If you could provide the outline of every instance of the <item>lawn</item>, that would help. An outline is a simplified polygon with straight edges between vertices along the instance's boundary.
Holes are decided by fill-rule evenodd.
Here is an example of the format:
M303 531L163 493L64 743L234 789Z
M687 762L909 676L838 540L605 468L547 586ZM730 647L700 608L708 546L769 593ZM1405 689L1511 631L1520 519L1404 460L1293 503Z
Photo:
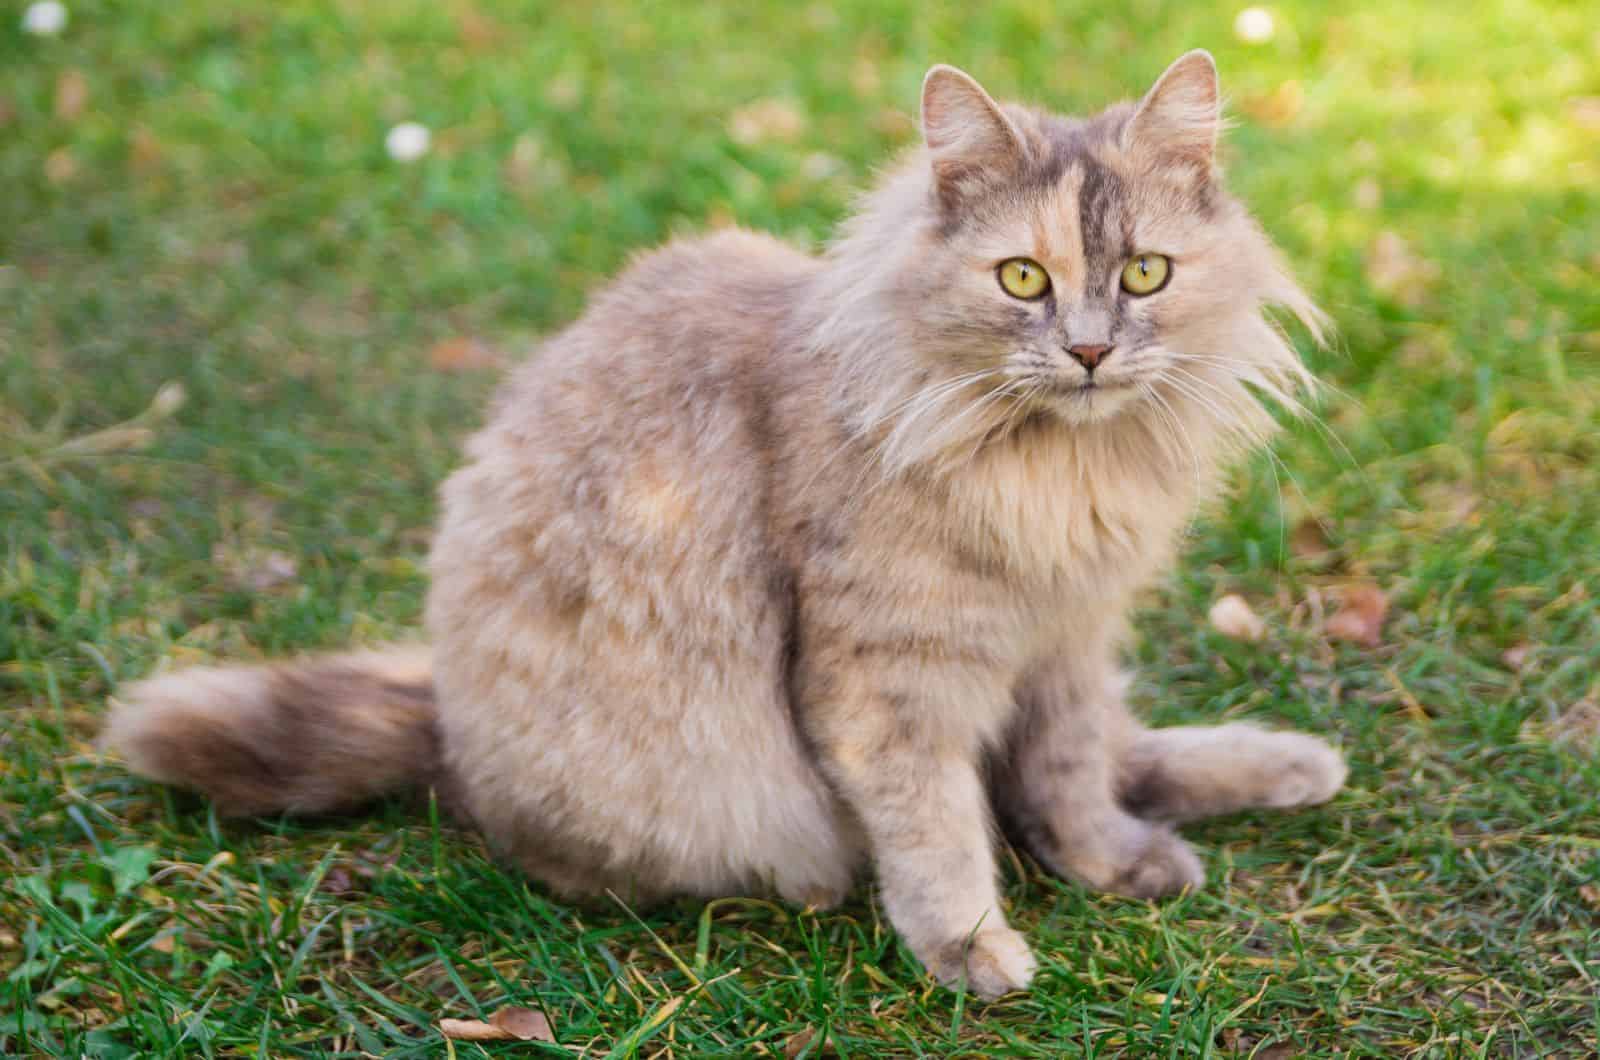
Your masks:
M1269 40L1242 39L1232 6L1168 3L683 4L257 0L166 5L83 0L59 37L24 35L17 4L0 14L0 982L0 1053L16 1056L639 1055L1593 1056L1600 1047L1600 119L1600 32L1583 4L1505 0L1475 4L1275 2ZM1205 892L1157 904L1094 896L1006 856L1007 898L1043 961L1034 991L987 1004L934 987L895 941L865 884L843 909L823 915L751 899L643 910L553 902L417 802L396 801L358 819L219 821L202 802L130 777L93 748L107 694L164 661L243 659L399 637L418 624L433 496L505 361L525 355L631 254L669 236L736 222L818 245L876 166L909 139L920 74L934 60L963 65L998 93L1080 110L1141 91L1179 52L1212 48L1233 104L1228 173L1340 329L1332 350L1306 352L1331 387L1315 419L1292 425L1194 527L1179 570L1147 598L1138 623L1139 702L1158 721L1251 717L1328 734L1350 754L1350 788L1329 806L1291 816L1245 815L1190 829L1209 866ZM561 1044L446 1045L435 1025L510 1005L543 1007ZM1323 621L1351 586L1377 586L1390 608L1376 644L1331 639ZM1262 642L1229 641L1206 622L1212 601L1239 592L1268 623ZM404 120L432 129L431 152L408 165L385 154L385 133Z

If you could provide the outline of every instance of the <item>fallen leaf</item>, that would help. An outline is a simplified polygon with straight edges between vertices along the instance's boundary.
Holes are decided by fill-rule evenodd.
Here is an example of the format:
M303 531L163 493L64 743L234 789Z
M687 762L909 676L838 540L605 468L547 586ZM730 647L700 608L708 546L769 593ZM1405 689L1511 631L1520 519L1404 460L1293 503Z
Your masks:
M1386 231L1380 233L1369 248L1366 260L1366 274L1369 281L1379 293L1408 305L1414 305L1422 301L1440 272L1439 265L1416 254L1407 241L1396 232Z
M1573 97L1568 102L1568 111L1575 124L1591 132L1600 132L1600 96Z
M898 108L886 107L878 111L871 120L871 128L882 137L897 141L907 139L916 133L918 127L910 114Z
M1509 669L1516 672L1523 670L1533 649L1532 645L1524 641L1520 642L1505 650L1500 657L1501 662Z
M870 55L861 54L857 56L851 68L850 79L852 88L857 96L869 98L877 95L881 89L882 78L878 62Z
M1291 124L1303 108L1305 97L1304 89L1300 81L1290 80L1282 83L1270 93L1244 98L1240 105L1242 110L1254 119L1265 125L1279 127Z
M559 109L569 109L580 103L583 97L583 82L577 74L569 72L557 75L548 82L544 95L547 102Z
M510 1034L518 1040L535 1040L549 1042L555 1042L555 1037L548 1019L541 1010L524 1007L508 1007L497 1010L491 1017L490 1024Z
M148 128L141 125L134 128L129 138L129 163L136 171L147 172L155 168L161 162L164 152L162 144Z
M522 1007L507 1007L496 1011L489 1021L444 1019L439 1022L440 1033L449 1039L467 1041L507 1041L511 1040L555 1042L555 1037L547 1017L540 1010Z
M462 41L470 51L479 52L489 51L505 41L507 36L505 30L494 20L473 7L464 7L457 10L456 18L459 33Z
M320 885L320 889L330 893L341 894L350 892L354 890L354 880L349 870L341 866L334 866L324 876Z
M792 141L802 133L806 124L805 115L794 102L776 97L755 101L735 110L729 120L729 135L738 143L751 145L767 141Z
M1585 697L1563 711L1549 727L1549 735L1552 742L1566 744L1579 748L1600 748L1600 702Z
M1251 608L1244 598L1236 594L1229 594L1218 599L1211 607L1208 617L1213 628L1224 635L1234 639L1254 642L1262 640L1267 634L1267 625Z
M1326 566L1335 559L1335 549L1323 523L1315 517L1308 517L1299 521L1290 533L1289 544L1292 554L1309 565Z
M78 164L72 152L67 147L60 147L49 153L44 164L45 177L51 184L64 184L75 178L78 172Z
M236 588L258 592L264 592L293 580L297 576L298 568L295 558L280 551L251 548L235 551L218 544L213 550L213 563L222 570L231 584Z
M500 367L502 362L500 356L489 346L473 338L457 336L440 341L431 348L428 355L431 366L436 370L446 372L460 372Z
M1329 638L1357 643L1370 648L1380 646L1382 639L1382 629L1389 606L1388 596L1378 587L1370 585L1357 585L1345 588L1339 595L1339 608L1326 622L1324 630Z
M1586 883L1579 886L1578 893L1585 903L1593 908L1600 908L1600 886Z
M788 1038L784 1047L784 1055L787 1060L793 1060L808 1048L816 1038L816 1029L808 1027Z
M54 99L54 113L58 119L69 122L77 119L85 109L90 95L88 78L79 70L69 69L60 74L57 80Z

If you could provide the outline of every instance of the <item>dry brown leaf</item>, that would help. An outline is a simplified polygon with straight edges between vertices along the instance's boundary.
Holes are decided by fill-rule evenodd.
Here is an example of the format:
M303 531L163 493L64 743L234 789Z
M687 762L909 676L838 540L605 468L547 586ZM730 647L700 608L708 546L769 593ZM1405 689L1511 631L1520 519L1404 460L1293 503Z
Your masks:
M50 152L45 159L44 172L46 179L53 184L63 184L71 181L77 176L79 169L76 159L68 147L60 147Z
M806 125L805 115L793 101L776 98L769 98L755 101L735 110L729 120L729 134L735 142L748 145L769 141L791 141L799 137Z
M129 163L137 171L146 172L155 168L160 162L164 153L161 143L149 129L143 126L136 126L131 133L129 143Z
M1568 102L1568 111L1575 124L1592 132L1600 132L1600 96L1573 97Z
M1379 646L1382 641L1382 629L1389 607L1388 596L1374 585L1358 585L1345 588L1339 595L1339 608L1327 621L1323 630L1330 639L1349 641L1371 648Z
M88 79L80 70L70 69L60 74L57 80L54 99L54 113L59 120L70 122L76 120L83 112L89 100L90 91Z
M328 893L341 894L350 892L355 889L354 880L349 870L341 866L335 866L325 874L320 884L320 889Z
M1291 553L1298 559L1312 565L1324 566L1333 561L1335 549L1323 523L1315 517L1307 517L1296 523L1289 536L1289 545Z
M1534 646L1525 641L1520 642L1505 650L1500 657L1502 663L1509 669L1516 672L1523 671Z
M816 1037L816 1029L808 1027L789 1037L784 1046L784 1055L787 1060L793 1060L809 1047Z
M1282 83L1270 93L1245 98L1239 105L1249 116L1265 125L1277 127L1291 124L1303 108L1305 97L1305 91L1300 81L1290 80Z
M1567 744L1576 748L1600 748L1600 702L1586 698L1575 703L1564 711L1549 727L1549 736L1553 742Z
M264 592L294 580L299 572L295 558L280 551L254 548L235 550L219 544L213 550L213 563L223 571L229 581L235 588L257 592Z
M491 1016L490 1024L510 1034L518 1040L535 1040L549 1042L555 1042L553 1030L546 1015L539 1009L512 1006L499 1009Z
M1579 886L1578 892L1583 901L1592 908L1600 909L1600 886L1585 883Z
M886 138L897 141L906 139L914 135L917 130L916 122L909 113L898 108L888 107L879 110L870 121L873 131Z
M1236 594L1228 594L1218 599L1211 607L1208 615L1211 625L1220 633L1234 639L1254 642L1262 640L1267 635L1267 625L1253 610L1244 598Z
M1440 273L1438 263L1420 257L1402 236L1392 231L1384 231L1377 236L1367 253L1366 274L1369 281L1378 292L1407 305L1416 305L1426 297L1429 289Z
M489 346L473 338L458 336L437 342L429 351L429 362L434 369L446 372L457 372L478 370L498 367L502 363L499 355Z
M513 1006L497 1010L488 1021L444 1019L439 1022L439 1030L446 1038L465 1041L508 1041L513 1040L555 1042L553 1031L545 1014L537 1009Z
M463 7L457 9L456 18L460 38L469 51L478 52L488 52L507 39L504 29L493 19L474 7Z

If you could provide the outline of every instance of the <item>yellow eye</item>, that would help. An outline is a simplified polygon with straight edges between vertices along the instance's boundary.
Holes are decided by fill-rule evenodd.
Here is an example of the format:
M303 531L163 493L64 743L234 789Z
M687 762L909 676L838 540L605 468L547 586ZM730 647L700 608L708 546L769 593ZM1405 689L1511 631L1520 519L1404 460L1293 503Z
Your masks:
M1050 279L1043 267L1033 260L1025 258L1014 258L1003 262L998 268L997 273L1000 284L1007 293L1017 298L1028 300L1039 298L1050 289Z
M1121 275L1121 285L1124 290L1136 296L1142 296L1152 294L1164 287L1170 277L1171 268L1169 258L1158 254L1141 254L1130 260L1125 266Z

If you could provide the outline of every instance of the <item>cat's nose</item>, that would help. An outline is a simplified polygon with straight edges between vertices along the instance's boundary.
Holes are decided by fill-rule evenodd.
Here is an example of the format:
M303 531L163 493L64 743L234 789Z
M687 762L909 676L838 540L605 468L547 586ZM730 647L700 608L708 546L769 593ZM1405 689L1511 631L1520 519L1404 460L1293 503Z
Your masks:
M1068 351L1072 356L1076 360L1090 372L1113 351L1113 346L1108 344L1077 344L1068 346Z

